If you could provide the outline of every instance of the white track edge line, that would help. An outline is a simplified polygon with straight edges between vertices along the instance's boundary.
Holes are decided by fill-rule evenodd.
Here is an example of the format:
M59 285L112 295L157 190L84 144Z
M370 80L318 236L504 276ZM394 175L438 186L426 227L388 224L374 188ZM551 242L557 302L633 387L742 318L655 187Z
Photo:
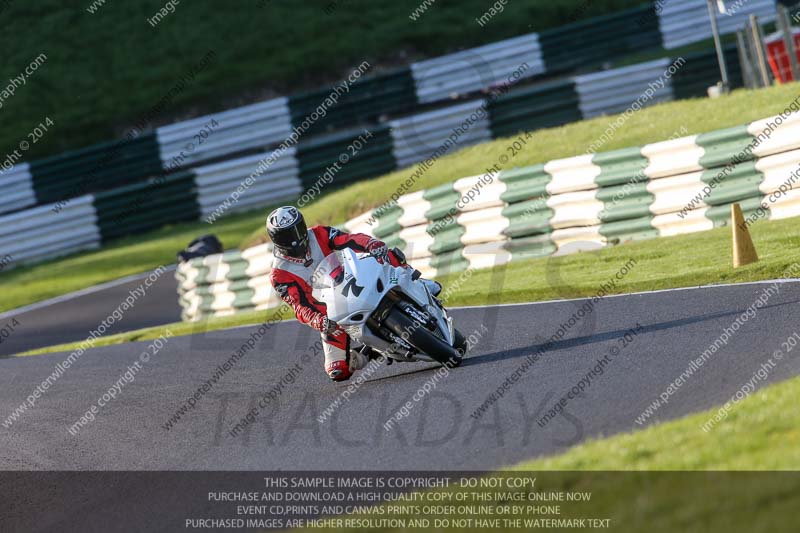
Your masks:
M735 287L753 285L780 283L799 283L800 279L796 278L783 278L749 282L703 285L654 290L652 291L642 291L629 293L611 294L602 297L601 299L642 295L647 295L668 292L687 291L691 290ZM593 296L587 296L569 299L559 299L528 302L493 304L447 307L452 310L459 309L470 309L490 307L505 307L516 306L537 305L557 303L581 301L587 300L593 298Z

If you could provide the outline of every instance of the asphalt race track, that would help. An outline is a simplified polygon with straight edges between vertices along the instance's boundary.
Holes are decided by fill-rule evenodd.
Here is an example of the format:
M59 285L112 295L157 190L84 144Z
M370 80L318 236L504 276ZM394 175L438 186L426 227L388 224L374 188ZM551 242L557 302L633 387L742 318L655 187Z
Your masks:
M13 328L13 334L0 342L0 356L11 355L38 348L83 340L105 319L115 310L131 291L139 287L147 273L105 284L49 301L0 314L0 327L16 319L19 325ZM106 331L107 335L180 321L180 309L177 296L177 286L173 271L169 270L159 277L124 315L122 320L114 324Z
M349 385L329 383L322 369L321 354L304 364L302 356L317 339L314 332L293 322L278 323L255 347L209 388L169 431L163 426L257 328L251 327L172 338L135 375L74 437L67 431L137 360L149 342L100 348L86 352L40 398L9 427L0 426L0 469L117 470L450 470L488 469L563 450L581 440L639 428L634 419L754 302L771 282L628 295L603 299L519 379L478 421L469 415L543 342L576 312L584 300L454 310L457 325L467 334L488 330L461 367L433 382L434 364L397 364L381 367L322 424L316 419ZM797 328L800 285L793 281L776 284L779 291L739 327L724 346L659 409L653 421L670 419L726 402ZM18 407L68 354L0 359L0 423ZM579 397L569 401L563 413L542 427L536 421L595 366L597 359L614 352L604 370ZM228 430L297 364L302 367L292 383L237 437ZM800 361L791 353L774 368L765 382L775 382L800 374ZM407 401L412 402L406 416L387 432L382 425ZM638 323L642 326L629 345L621 348L620 338ZM415 403L412 398L428 382L429 393Z

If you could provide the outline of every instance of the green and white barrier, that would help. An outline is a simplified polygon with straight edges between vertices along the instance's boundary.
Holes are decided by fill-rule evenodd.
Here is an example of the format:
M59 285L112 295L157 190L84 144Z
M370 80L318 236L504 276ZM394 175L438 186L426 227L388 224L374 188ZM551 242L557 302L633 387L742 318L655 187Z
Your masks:
M528 257L546 255L565 248L579 249L578 242L593 248L632 240L689 233L727 224L730 203L741 202L746 214L754 214L763 202L762 217L779 218L795 215L800 207L800 196L792 189L800 171L800 117L795 112L720 131L651 144L642 147L574 157L532 166L465 178L448 185L400 197L396 203L382 206L345 224L350 231L365 231L407 250L407 255L430 277L469 266L480 267Z
M242 310L260 310L278 306L281 300L273 291L268 278L272 265L272 249L270 244L264 244L241 251L237 250L195 259L178 265L176 273L180 303L184 320L196 320L208 316L226 316Z
M411 263L430 278L465 268L485 268L527 258L614 245L635 240L690 233L729 224L730 203L739 202L749 220L800 216L800 161L800 113L793 112L733 128L609 152L582 155L535 165L468 177L434 188L401 196L394 202L380 206L343 224L350 231L365 232L404 249ZM184 316L187 320L279 305L279 300L272 292L267 277L271 263L270 245L262 245L240 252L236 251L194 260L177 268ZM800 109L794 102L791 111Z

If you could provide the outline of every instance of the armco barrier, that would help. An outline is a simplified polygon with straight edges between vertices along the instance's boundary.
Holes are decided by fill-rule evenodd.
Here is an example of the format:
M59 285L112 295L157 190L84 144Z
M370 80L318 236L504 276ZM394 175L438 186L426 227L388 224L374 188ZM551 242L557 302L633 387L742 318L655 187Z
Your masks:
M0 196L0 213L12 211L31 206L36 204L36 198L33 186L32 176L30 172L30 165L27 163L21 163L0 174L0 189L3 193Z
M354 181L371 177L469 145L522 131L563 124L605 112L618 111L640 99L651 83L657 82L675 61L664 59L590 75L511 90L497 97L458 103L445 108L395 120L369 130L350 130L311 138L281 152L265 151L166 175L154 176L142 181L94 193L103 242L124 235L139 233L165 224L202 218L212 222L224 215L293 200L308 190L342 186ZM644 106L672 98L672 92L679 86L687 97L694 91L705 92L705 86L711 84L715 74L696 66L707 61L704 55L686 57L673 78L665 81L663 89L640 103ZM8 194L32 202L25 166L17 166L7 174L19 176L18 186ZM463 228L456 224L441 236L455 238ZM263 163L273 152L280 154L270 166ZM437 256L435 266L447 260ZM358 138L362 138L359 149L354 149ZM534 248L540 245L539 240L529 243ZM615 157L598 154L595 158Z
M335 129L372 125L437 102L444 104L453 96L466 97L495 84L507 83L508 77L526 63L528 68L519 72L518 79L596 68L623 55L664 45L671 48L710 37L705 0L661 0L639 7L481 46L415 63L403 68L358 79L304 134L306 138ZM173 124L132 139L104 143L30 163L29 168L35 196L33 203L24 186L0 203L0 214L146 180L164 170L194 167L214 159L231 158L269 149L286 139L298 125L331 94L328 88L240 107ZM674 78L672 95L677 98L703 95L706 87L716 81L716 61L712 51ZM493 121L501 135L524 128L558 124L561 117L573 117L573 110L567 108L539 113L534 111L547 103L533 99L526 102L526 117L516 120L506 112ZM733 32L753 12L764 21L774 20L775 0L751 0L731 6L732 16L718 16L723 33ZM193 138L212 117L221 124L201 143ZM739 69L735 51L728 50L728 66L733 70ZM10 172L25 181L26 171L21 167ZM559 104L563 106L573 97L570 91ZM733 86L738 86L737 74L732 72ZM598 112L605 111L600 101Z
M303 190L299 177L294 148L290 148L264 172L249 180L268 153L257 154L232 161L212 164L192 170L183 170L87 195L74 198L62 205L46 204L0 216L0 251L13 257L7 268L59 255L64 255L99 246L107 241L156 229L166 225L208 217L216 212L218 216L241 210L297 198Z
M121 140L97 145L32 162L29 167L33 178L33 184L38 204L55 202L83 195L87 193L110 189L122 185L142 180L149 176L160 173L162 169L155 134L149 133L130 140Z
M27 262L46 259L79 251L100 247L101 237L91 195L86 195L75 199L59 213L54 212L51 205L44 205L10 214L0 216L0 250L11 257L10 266L15 266Z
M585 118L591 118L599 115L623 112L634 102L643 97L649 90L653 93L646 103L650 104L673 99L671 80L664 74L672 64L668 57L621 68L573 77L576 91L579 97L581 115ZM680 64L672 66L679 70ZM624 79L624 83L619 82Z
M571 78L512 90L489 103L492 136L497 137L507 136L517 132L557 126L571 122L581 120L580 101L575 87L575 83Z
M94 205L103 242L123 236L139 234L178 222L197 220L200 215L197 204L195 189L194 173L190 171L180 171L165 177L154 178L142 183L131 184L108 191L104 191L94 194Z
M479 99L429 112L415 115L389 122L393 144L394 159L399 167L407 166L430 157L435 153L442 155L450 151L489 140L492 136L490 128L489 114L485 100Z
M690 233L728 224L731 202L741 203L746 216L777 219L800 215L800 175L800 108L787 117L772 117L743 126L616 151L572 157L533 166L483 174L403 196L390 208L370 211L343 224L350 231L364 232L383 239L389 244L403 247L412 265L431 277L467 268L483 268L566 250L591 249L642 239ZM235 251L193 260L178 267L180 299L187 321L277 305L279 301L268 285L269 245L265 244L240 252ZM762 204L767 208L759 215Z
M318 136L298 145L297 155L300 180L305 190L311 188L319 179L327 174L332 177L334 187L365 178L382 174L393 170L396 166L392 153L392 139L386 124L367 130L351 130L324 136ZM355 141L359 138L363 139L358 150Z
M662 59L655 61L528 87L512 88L500 96L457 103L448 107L394 120L374 128L343 131L301 140L296 146L277 152L269 150L162 175L158 172L127 184L94 192L102 241L155 228L164 224L203 218L212 222L222 215L293 200L312 188L336 187L374 176L469 145L518 132L562 124L601 113L618 111L638 100L675 60ZM673 92L679 87L685 97L704 91L715 75L701 68L710 53L688 56L675 73L653 97L641 101L642 106L673 98ZM7 198L14 198L28 208L33 200L30 175L25 165L18 165L0 176L0 184L10 180ZM69 156L71 162L86 166L98 153L87 151ZM121 148L114 159L118 170L135 164L123 156L133 148ZM220 117L218 128L209 138L209 142L225 138L224 121L234 116ZM202 158L215 157L220 146L211 144ZM262 163L273 153L280 154L271 165L265 167ZM173 133L176 145L186 131L175 129ZM457 224L444 235L454 235L461 230ZM193 127L207 123L210 117L201 117ZM73 172L72 187L83 179ZM76 251L81 248L68 249L66 239L62 252ZM358 138L363 139L358 150L353 149ZM238 141L234 135L222 144ZM285 119L276 131L288 126ZM437 265L447 258L436 257Z
M701 97L706 95L708 87L717 83L720 79L719 66L715 50L711 49L703 51L685 55L686 61L670 80L674 99L678 100L693 97ZM734 88L742 87L744 84L736 44L730 44L724 48L730 86Z
M703 40L710 39L712 36L706 0L664 0L659 2L661 11L658 16L659 28L665 48L672 49ZM717 21L721 34L733 33L745 24L751 14L757 15L762 23L775 21L776 15L776 0L741 0L733 2L729 1L725 2L729 10L728 14L717 14Z
M713 50L669 58L664 58L633 65L515 89L501 96L489 105L492 134L494 138L510 135L518 132L556 126L594 116L623 112L629 108L633 110L666 101L705 96L708 87L715 84L719 77L716 56ZM729 45L725 50L729 66L730 83L733 88L743 86L735 45Z
M303 189L300 180L295 148L289 148L262 174L258 173L259 164L271 153L266 152L196 168L195 170L198 200L201 216L205 218L216 212L220 215L230 212L241 211L296 198L302 193Z
M350 127L362 123L377 122L382 115L405 113L413 110L417 104L413 79L409 67L375 76L361 78L350 86L348 91L338 96L338 101L327 109L325 115L317 119L303 134L307 136L319 133L331 132L336 129ZM311 116L319 105L330 97L332 88L325 88L289 97L289 103L293 127L299 126L307 117Z
M411 64L418 102L429 103L447 99L454 95L468 94L484 88L507 82L508 78L524 64L529 67L519 74L523 77L542 75L545 71L538 34L532 33L424 61Z
M591 65L597 65L615 58L643 50L658 48L662 45L657 18L652 16L654 12L654 4L650 4L606 15L578 21L568 25L545 30L538 34L547 72L564 72Z
M74 198L60 209L54 209L55 204L47 204L0 216L0 250L12 257L11 267L98 247L109 240L155 229L165 225L190 220L197 220L200 215L196 201L194 175L191 171L182 171L166 177L152 179L146 182L130 184L110 190Z
M288 138L291 132L291 123L287 97L274 99L203 116L161 127L156 130L160 156L163 168L169 168L172 163L184 167L194 166L203 161L253 149L264 149L277 144ZM210 130L206 139L200 136L202 128L213 120L219 125Z

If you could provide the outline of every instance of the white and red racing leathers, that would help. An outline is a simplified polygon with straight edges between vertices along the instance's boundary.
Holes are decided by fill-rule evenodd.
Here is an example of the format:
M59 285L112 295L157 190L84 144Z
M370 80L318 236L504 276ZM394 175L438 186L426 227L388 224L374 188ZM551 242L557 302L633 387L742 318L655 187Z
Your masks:
M297 320L321 332L325 356L325 368L329 375L337 380L348 379L354 370L362 367L365 362L360 356L351 360L349 336L338 326L334 329L329 328L325 304L315 299L312 294L311 280L313 273L322 260L335 250L350 248L358 252L372 252L386 246L383 242L364 234L356 233L349 234L328 226L317 225L310 228L307 254L305 259L301 259L275 254L275 261L270 276L271 284L283 300L293 308ZM392 251L388 251L387 258L393 266L404 265Z

